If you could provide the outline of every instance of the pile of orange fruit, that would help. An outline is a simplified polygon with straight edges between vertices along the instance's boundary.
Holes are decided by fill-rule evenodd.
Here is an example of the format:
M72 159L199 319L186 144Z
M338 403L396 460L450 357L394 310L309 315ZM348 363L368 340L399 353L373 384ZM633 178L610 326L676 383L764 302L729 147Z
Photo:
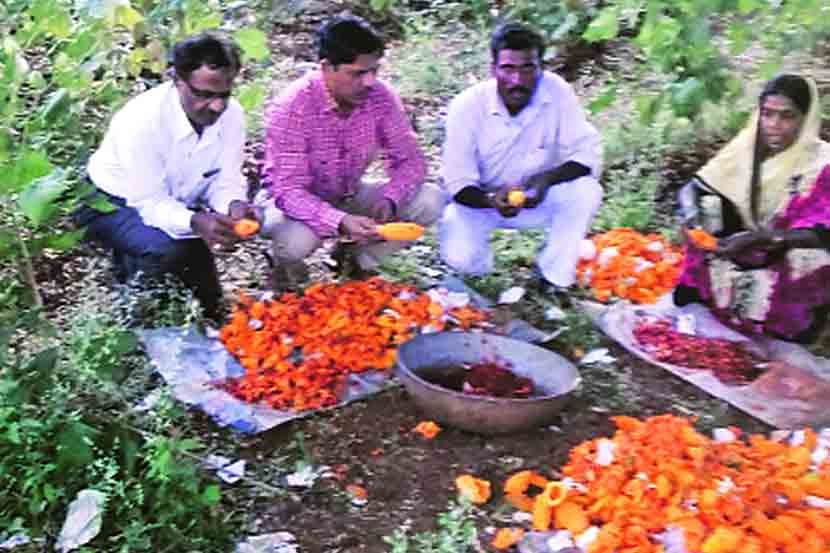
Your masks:
M562 471L562 481L550 481L533 471L523 471L510 477L504 487L506 500L516 507L532 513L534 530L566 529L574 539L590 533L590 539L584 540L587 553L663 553L664 546L658 537L667 530L680 531L686 553L826 553L830 548L830 466L825 444L817 447L817 435L809 429L796 433L799 439L774 439L754 434L743 440L738 429L729 429L727 440L713 440L696 431L689 419L663 415L644 420L627 417L613 417L618 430L612 438L596 438L575 447ZM534 496L527 493L532 487L543 490ZM503 533L498 545L509 543Z
M591 289L596 300L606 302L614 297L642 304L651 304L674 287L681 271L683 258L682 252L658 234L644 234L629 228L618 228L590 237L594 247L594 254L580 260L577 266L577 278L582 285Z
M324 407L336 403L348 375L373 369L384 370L394 366L398 346L427 327L436 332L448 326L462 330L482 325L486 320L486 313L468 306L446 310L432 301L428 295L411 286L395 284L377 277L362 281L351 281L344 284L318 283L306 288L303 294L284 293L278 300L257 301L243 296L233 311L228 323L220 330L219 339L244 368L244 376L223 383L223 388L246 402L263 402L277 409L303 410Z

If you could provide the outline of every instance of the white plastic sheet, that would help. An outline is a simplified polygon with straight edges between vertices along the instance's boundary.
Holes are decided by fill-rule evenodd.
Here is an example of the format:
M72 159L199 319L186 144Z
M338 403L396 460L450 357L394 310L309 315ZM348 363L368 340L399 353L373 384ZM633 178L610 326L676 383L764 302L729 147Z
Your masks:
M583 302L582 307L605 333L633 354L672 373L774 427L789 429L807 426L820 427L830 425L830 395L816 392L812 398L805 399L792 393L796 382L812 382L811 391L830 389L830 360L812 355L800 345L768 338L749 338L721 324L704 306L697 303L678 308L665 299L654 306L640 306L623 303L607 306L591 302ZM665 318L692 317L694 321L694 333L703 336L744 342L750 350L762 352L772 362L767 374L747 385L731 385L721 382L711 371L674 365L658 361L640 347L634 336L634 328L644 316L656 316Z

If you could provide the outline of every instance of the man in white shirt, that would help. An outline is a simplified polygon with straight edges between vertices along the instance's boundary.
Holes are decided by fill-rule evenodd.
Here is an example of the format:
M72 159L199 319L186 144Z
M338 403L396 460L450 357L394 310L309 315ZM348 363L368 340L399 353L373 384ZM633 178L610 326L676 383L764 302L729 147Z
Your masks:
M81 208L78 221L87 226L87 235L113 251L118 279L124 282L139 272L151 278L172 273L193 289L207 316L214 318L221 312L221 289L218 282L212 249L230 245L239 239L232 226L242 217L259 217L258 212L247 202L246 185L241 172L245 138L243 109L231 96L234 79L240 70L240 51L235 43L221 33L205 32L187 38L174 46L172 60L175 72L173 79L135 97L113 116L102 144L89 160L87 171L98 192L118 207L115 211Z
M471 274L483 274L493 269L493 254L489 245L490 233L497 228L547 228L548 240L536 260L544 287L565 288L574 283L579 246L601 201L602 191L598 181L601 164L601 145L598 133L588 121L571 86L558 76L540 69L545 45L540 35L522 25L511 23L498 28L491 38L492 78L467 89L451 102L448 114L441 172L444 185L453 200L445 209L439 225L440 256L454 269ZM520 189L523 195L509 194Z

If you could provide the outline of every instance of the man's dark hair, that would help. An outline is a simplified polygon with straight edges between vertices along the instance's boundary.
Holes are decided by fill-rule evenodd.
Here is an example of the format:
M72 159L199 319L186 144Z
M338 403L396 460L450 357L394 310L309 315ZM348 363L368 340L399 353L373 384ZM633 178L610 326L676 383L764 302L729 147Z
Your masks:
M217 31L205 31L186 38L174 45L171 60L178 78L187 80L193 71L203 66L207 66L213 69L224 69L235 75L239 71L241 64L241 52L239 47L229 36Z
M353 63L359 55L376 54L383 55L385 47L383 40L367 21L357 16L349 15L332 18L324 23L318 31L316 37L319 60L327 60L334 66L345 63Z
M497 28L492 35L490 46L493 63L497 62L500 50L537 50L540 62L543 58L546 47L542 36L525 25L518 23L505 23Z

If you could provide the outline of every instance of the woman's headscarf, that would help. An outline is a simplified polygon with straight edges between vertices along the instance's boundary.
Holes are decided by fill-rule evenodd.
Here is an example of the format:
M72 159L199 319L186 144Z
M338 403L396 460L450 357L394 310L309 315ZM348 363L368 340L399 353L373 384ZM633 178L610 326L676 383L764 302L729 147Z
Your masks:
M816 84L812 79L794 75L781 75L766 84L759 98L759 105L747 126L710 161L698 174L708 186L726 197L736 206L746 227L751 229L765 226L776 212L785 206L793 187L800 192L811 186L822 167L830 162L830 144L820 140L819 135L821 120L820 104ZM760 163L759 156L759 118L760 106L766 97L773 94L779 94L790 98L805 114L798 137L787 149ZM757 182L756 209L752 206L753 174Z

